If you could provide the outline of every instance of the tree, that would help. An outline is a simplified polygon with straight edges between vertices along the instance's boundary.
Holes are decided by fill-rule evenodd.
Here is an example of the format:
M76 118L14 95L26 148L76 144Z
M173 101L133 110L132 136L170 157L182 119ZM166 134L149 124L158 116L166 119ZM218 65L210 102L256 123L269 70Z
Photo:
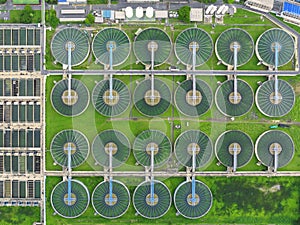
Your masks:
M58 25L59 24L59 20L56 16L56 11L52 9L50 10L48 10L45 16L47 17L45 18L47 23L53 28L55 29Z
M34 12L30 5L26 5L22 11L21 10L20 17L20 22L23 23L28 23L26 24L32 23L33 18L34 14Z
M92 24L95 22L95 18L93 14L88 14L85 20L85 22L87 25L91 25Z
M190 22L190 9L192 9L188 6L185 6L181 7L178 11L178 16L179 14L178 19L180 20L187 23Z
M45 1L49 4L57 4L59 2L56 0L47 0Z

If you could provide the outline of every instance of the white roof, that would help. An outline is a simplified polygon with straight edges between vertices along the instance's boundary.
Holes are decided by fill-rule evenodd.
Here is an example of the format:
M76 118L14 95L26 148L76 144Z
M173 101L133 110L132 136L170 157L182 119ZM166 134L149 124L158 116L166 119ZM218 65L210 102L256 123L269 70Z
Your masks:
M125 13L127 18L132 18L133 16L133 11L132 7L126 7L125 9Z
M168 11L166 10L156 10L155 13L155 18L168 18Z
M146 10L146 17L151 18L153 17L154 13L154 11L152 7L147 7Z
M115 19L125 19L125 12L121 11L115 11Z
M191 8L190 13L190 21L199 22L203 21L203 8Z
M208 14L209 14L213 6L214 5L209 5L208 8L207 8L205 13Z
M137 7L136 10L136 17L138 18L142 18L143 16L143 8L141 7Z
M274 0L247 0L250 2L255 3L261 5L267 6L268 7L273 8L274 2Z
M127 0L128 3L143 3L146 2L144 3L153 2L159 2L159 0Z
M103 21L103 17L100 17L96 16L95 19L95 23L103 23L104 19Z

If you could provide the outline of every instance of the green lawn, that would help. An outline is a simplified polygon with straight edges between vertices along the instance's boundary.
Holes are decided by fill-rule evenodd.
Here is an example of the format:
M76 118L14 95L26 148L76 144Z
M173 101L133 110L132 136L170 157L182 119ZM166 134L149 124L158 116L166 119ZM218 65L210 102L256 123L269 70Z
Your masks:
M13 4L20 4L25 5L30 4L28 5L35 4L40 4L40 0L13 0Z
M240 26L244 26L256 24L260 25L263 24L273 24L273 23L259 14L246 10L241 9L237 9L237 12L232 16L226 14L224 18L224 24L232 24Z
M38 207L9 207L3 206L5 207L0 207L0 224L3 225L29 225L40 221L40 208Z
M20 15L22 11L23 10L10 10L10 20L6 21L8 23L21 23L21 20ZM41 21L41 11L39 10L34 10L34 12L32 18L32 23L40 23Z
M189 118L180 114L172 103L167 111L158 118L149 118L140 114L132 104L126 112L118 117L118 120L104 117L96 112L91 102L85 112L79 116L71 118L62 116L55 111L52 106L50 100L50 93L54 85L54 81L59 81L62 76L51 76L47 78L46 92L47 96L46 103L46 130L47 134L46 141L46 164L48 170L61 170L61 167L53 165L54 162L50 153L50 144L53 137L62 130L67 129L75 129L80 131L87 136L91 144L96 135L102 131L108 129L114 129L119 130L125 134L129 139L132 144L135 137L144 130L149 129L157 129L162 131L167 134L173 143L178 135L186 130L193 129L199 129L208 134L214 143L221 133L227 130L234 129L242 130L250 135L254 143L258 136L270 128L268 127L273 124L272 120L278 120L285 122L291 121L291 117L293 122L300 122L299 104L300 98L299 93L297 93L295 106L289 114L282 118L277 118L271 119L261 114L254 104L250 112L234 121L227 120L217 109L215 105L205 114L198 118ZM86 84L91 94L96 82L102 80L103 76L74 76ZM278 170L287 171L300 171L300 152L296 151L292 162ZM102 170L102 167L94 165L94 160L90 153L86 162L74 170L82 171L89 170ZM124 81L128 86L132 94L136 86L136 81L142 79L142 76L114 76ZM177 82L186 79L182 76L178 77L165 77L157 76L157 78L162 79L166 82L173 94L178 85ZM294 125L289 129L282 129L294 139L296 149L300 149L300 143L297 137L300 132L300 125ZM127 163L116 170L143 170L143 166L135 166L135 160L132 153ZM257 160L254 156L251 162L241 169L247 171L267 170L264 166L256 166ZM202 77L209 85L215 94L218 80L223 81L225 77ZM258 81L265 81L265 78L257 77L239 77L249 83L255 93ZM216 165L217 160L215 158L205 171L225 171L225 167ZM296 78L290 78L286 80L294 87L300 86L300 79ZM175 124L181 125L181 129L172 129ZM128 118L135 118L135 120L128 120ZM167 120L173 117L174 121ZM55 123L51 122L55 118Z
M136 216L132 201L128 210L122 217L112 220L105 219L94 214L94 210L91 203L85 213L77 219L65 219L57 215L53 215L54 211L51 206L50 201L51 192L55 185L62 180L58 177L47 177L47 187L46 191L47 203L47 223L52 224L61 225L70 224L74 225L103 224L161 224L165 225L174 224L220 224L224 225L229 224L250 224L261 225L265 224L288 225L294 225L299 224L300 220L299 215L299 207L300 193L299 188L300 182L300 178L296 177L274 177L270 178L264 177L233 177L229 178L223 177L198 177L197 179L203 182L211 189L213 196L213 204L211 209L206 216L196 220L188 220L181 216L176 216L176 210L173 202L167 214L161 218L154 220L145 219L140 216ZM124 183L128 188L132 197L135 187L144 180L132 177L128 178L121 178L117 177L116 179ZM88 188L91 194L97 184L104 180L100 177L80 178L73 177L84 183ZM177 178L159 179L164 182L170 190L172 197L177 186L184 181L184 178ZM274 190L274 185L279 185L280 190Z

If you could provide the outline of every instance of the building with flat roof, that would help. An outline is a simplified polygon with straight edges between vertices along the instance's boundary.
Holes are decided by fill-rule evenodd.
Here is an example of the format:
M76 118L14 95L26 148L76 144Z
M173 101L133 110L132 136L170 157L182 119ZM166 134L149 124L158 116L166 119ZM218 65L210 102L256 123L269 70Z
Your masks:
M128 3L148 3L159 2L159 0L127 0Z
M87 2L87 0L58 0L58 4L61 5L68 5L81 3L86 4Z
M191 8L190 13L190 21L195 22L202 22L203 20L203 8Z
M298 3L294 1L285 1L282 8L281 15L284 19L284 21L290 22L296 24L296 25L300 25L300 3Z
M261 11L266 12L270 12L272 9L274 4L274 0L247 0L245 3L245 5L251 8Z
M168 11L166 10L155 10L155 18L158 19L164 19L168 18Z

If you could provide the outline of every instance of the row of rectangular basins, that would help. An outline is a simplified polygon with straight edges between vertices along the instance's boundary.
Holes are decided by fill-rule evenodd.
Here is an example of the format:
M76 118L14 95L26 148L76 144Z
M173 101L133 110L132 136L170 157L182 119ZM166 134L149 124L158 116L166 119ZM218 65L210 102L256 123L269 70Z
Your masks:
M0 198L34 198L38 199L41 198L41 181L39 180L17 181L19 180L7 180L3 181L0 181Z
M8 78L4 79L0 79L0 96L40 96L41 94L41 90L40 85L41 87L41 82L40 78L31 79L21 79Z
M40 28L33 28L35 27L29 28L24 27L18 28L9 28L8 27L0 29L0 45L9 45L7 46L14 45L24 45L22 46L30 45L28 46L36 45L40 45L40 32L41 32Z
M0 129L0 148L9 148L13 147L18 148L40 148L41 146L41 133L40 129L30 129L24 130L26 129L14 130L4 130Z
M40 71L41 67L41 54L37 52L32 51L32 53L25 54L23 53L19 54L15 53L2 53L0 56L0 71L4 71L7 72L11 71L15 72L22 71L30 71L28 72Z
M33 123L31 122L39 123L40 121L40 103L38 102L8 102L4 105L0 105L0 123L4 123L2 122L9 123ZM11 104L13 105L7 105L9 104L7 103Z
M24 174L27 173L35 173L40 174L41 170L41 156L32 154L31 152L31 155L23 155L17 154L17 155L9 153L4 153L4 155L0 155L0 173Z

